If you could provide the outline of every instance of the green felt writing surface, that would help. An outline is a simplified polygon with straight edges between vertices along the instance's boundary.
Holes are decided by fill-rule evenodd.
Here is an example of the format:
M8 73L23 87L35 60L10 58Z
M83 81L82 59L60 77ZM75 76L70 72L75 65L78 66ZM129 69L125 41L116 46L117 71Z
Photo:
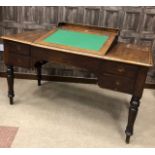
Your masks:
M108 38L108 36L102 35L91 34L79 32L72 31L68 30L58 29L58 30L43 40L45 42L58 44L68 46L84 49L98 51L107 40Z

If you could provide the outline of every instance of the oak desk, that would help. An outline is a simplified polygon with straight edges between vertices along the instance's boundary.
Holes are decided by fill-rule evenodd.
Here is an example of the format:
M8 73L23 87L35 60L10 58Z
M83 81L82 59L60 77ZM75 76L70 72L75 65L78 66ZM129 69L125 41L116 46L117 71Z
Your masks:
M133 128L142 95L146 77L149 68L153 65L151 52L150 48L146 47L141 47L134 45L122 43L118 42L117 39L119 34L119 30L115 29L111 29L101 28L64 23L60 23L57 27L48 32L42 31L29 32L25 32L20 34L4 36L2 38L4 42L4 60L7 67L8 92L8 96L10 99L10 104L13 104L14 90L13 86L14 80L14 75L13 66L16 66L29 68L36 67L37 69L38 81L38 85L42 84L41 83L41 67L44 63L51 62L61 63L77 67L86 69L91 72L95 74L97 78L97 83L100 87L131 94L132 98L130 103L128 121L127 126L125 131L126 135L126 143L129 143L130 137L133 133Z

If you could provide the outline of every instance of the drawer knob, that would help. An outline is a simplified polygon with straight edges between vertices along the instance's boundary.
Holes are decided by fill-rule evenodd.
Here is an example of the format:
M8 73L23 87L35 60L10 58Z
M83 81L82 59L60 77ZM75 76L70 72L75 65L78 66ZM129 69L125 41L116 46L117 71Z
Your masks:
M17 59L17 63L21 63L22 61L19 59Z
M118 68L118 72L122 73L123 72L126 70L122 67L123 68Z
M21 50L20 46L17 46L17 50L20 51Z
M116 81L116 85L119 86L120 84L120 82L118 81Z

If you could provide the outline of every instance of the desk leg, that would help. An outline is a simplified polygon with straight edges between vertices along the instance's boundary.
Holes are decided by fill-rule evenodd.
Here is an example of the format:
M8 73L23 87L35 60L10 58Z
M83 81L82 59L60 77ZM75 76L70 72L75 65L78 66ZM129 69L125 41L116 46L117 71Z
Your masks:
M41 63L37 63L35 66L37 70L37 74L38 82L38 86L41 86L42 72L42 64Z
M35 64L36 70L37 68L37 72L38 86L42 85L41 84L42 76L42 65L43 65L47 63L47 61L40 61L42 62L38 62Z
M128 123L125 131L126 135L126 143L129 143L130 141L130 136L134 135L133 134L133 132L134 122L135 122L138 111L138 109L140 102L140 98L133 96L131 100L129 110Z
M7 75L8 89L8 96L10 100L10 104L13 104L14 90L13 86L14 88L14 71L13 66L7 66Z

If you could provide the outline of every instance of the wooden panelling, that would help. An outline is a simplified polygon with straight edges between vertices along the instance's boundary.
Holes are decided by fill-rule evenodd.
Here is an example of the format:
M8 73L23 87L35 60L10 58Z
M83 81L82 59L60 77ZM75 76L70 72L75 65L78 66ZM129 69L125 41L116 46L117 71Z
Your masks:
M42 11L42 15L40 14L41 15L41 19L40 23L46 26L47 24L49 26L53 24L57 24L58 22L59 8L57 7L43 7L41 11Z
M0 36L4 35L3 34L3 28L4 27L0 26ZM0 38L0 40L1 40L1 39Z
M145 33L150 33L155 34L155 8L146 8L144 12L144 17L142 27L142 32Z
M91 7L85 6L40 6L24 6L20 7L10 6L0 6L0 35L18 33L24 31L28 31L42 29L50 29L58 23L64 21L74 23L80 23L84 24L102 26L107 27L120 28L120 33L119 40L123 42L129 42L137 44L153 45L152 50L155 58L155 7L146 7L138 6L140 7L122 6L104 6L106 7L96 6ZM59 74L72 75L95 76L90 73L73 67L64 66L52 63L44 66L43 73L51 74ZM150 77L146 79L155 78L155 67L153 67L148 74ZM22 72L34 72L34 68L30 71L25 69L17 68L17 71ZM5 66L0 68L4 72ZM1 66L3 63L1 60Z
M19 11L20 7L14 7L4 6L3 5L2 10L3 19L6 19L4 20L9 22L10 21L19 22L20 20L20 16Z
M124 14L123 15L122 27L120 35L121 39L124 39L125 42L130 42L134 43L135 42L138 37L139 39L139 34L140 26L142 25L142 21L143 11L144 10L143 7L124 7L123 10Z
M111 7L103 7L101 11L100 20L100 26L108 27L117 28L121 28L122 26L121 22L122 24L123 10L122 12L123 7L115 7L109 6Z
M99 25L100 13L101 8L99 7L84 7L84 17L83 21L84 19L83 23L89 25Z
M3 19L2 8L1 10L0 8L0 23Z
M66 22L75 23L82 23L83 19L83 9L81 7L77 7L67 6L65 7L61 7L62 15L62 21Z
M8 27L4 28L3 26L2 29L2 35L6 34L5 35L11 34L15 34L18 33L18 29L13 27L12 28Z

